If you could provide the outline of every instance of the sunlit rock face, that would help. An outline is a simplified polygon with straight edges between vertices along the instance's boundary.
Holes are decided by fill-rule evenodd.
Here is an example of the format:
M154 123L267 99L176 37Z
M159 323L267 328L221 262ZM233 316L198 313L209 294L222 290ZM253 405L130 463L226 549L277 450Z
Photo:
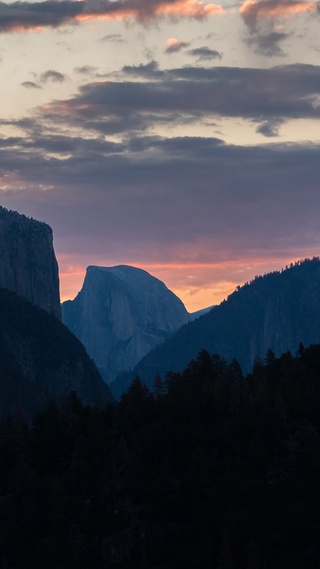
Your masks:
M62 304L62 320L69 328L84 344L89 354L93 358L104 378L108 381L112 380L120 371L132 369L145 354L189 320L189 316L182 302L160 281L145 271L129 266L118 266L109 268L90 266L87 270L82 290L73 301L68 301Z
M53 247L53 237L51 228L47 224L29 218L16 212L10 211L0 207L0 287L9 289L60 319L61 315L58 268Z

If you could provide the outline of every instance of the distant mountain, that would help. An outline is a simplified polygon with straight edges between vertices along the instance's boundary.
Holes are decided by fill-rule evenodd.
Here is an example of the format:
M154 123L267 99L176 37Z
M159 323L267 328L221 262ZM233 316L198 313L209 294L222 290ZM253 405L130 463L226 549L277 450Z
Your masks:
M207 307L191 313L189 313L190 321L194 320L205 314L214 308L217 305L213 305L208 307Z
M128 386L136 374L150 386L156 374L165 375L166 371L179 371L186 367L191 358L195 358L200 350L205 349L212 353L218 353L230 362L234 357L238 360L244 372L250 371L257 357L263 358L268 349L272 349L277 356L286 351L296 352L301 341L305 346L320 342L320 264L319 257L297 263L282 271L270 273L256 278L250 283L240 287L223 302L204 315L185 325L161 345L154 349L141 360L131 373L119 375L110 386L115 396L119 396Z
M29 218L16 212L0 207L0 286L9 289L24 297L34 304L61 318L61 313L59 289L58 267L53 248L53 237L51 228L46 224Z
M189 316L182 302L160 281L145 271L134 267L122 265L108 268L93 266L88 267L82 289L74 300L64 302L62 306L62 320L74 334L81 340L106 381L113 379L120 371L132 369L143 356L189 320Z
M102 379L96 367L77 338L57 319L40 308L33 305L25 299L6 289L0 289L0 417L13 412L19 412L30 419L41 409L49 398L60 399L66 396L75 389L84 403L104 405L113 398L108 387Z

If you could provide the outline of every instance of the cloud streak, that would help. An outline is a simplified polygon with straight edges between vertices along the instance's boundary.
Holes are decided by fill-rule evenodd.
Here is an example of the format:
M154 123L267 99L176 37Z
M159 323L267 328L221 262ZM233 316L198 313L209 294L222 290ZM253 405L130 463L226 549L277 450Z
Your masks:
M202 47L193 49L188 51L188 54L192 56L197 57L200 61L203 60L221 59L222 57L221 53L216 50L213 50L205 46Z
M21 83L22 86L28 89L41 89L41 87L34 82L32 81L26 81Z
M103 19L110 20L123 20L132 19L141 22L163 17L180 18L184 17L202 19L214 14L220 14L224 12L221 6L194 0L101 0L73 1L67 0L57 1L49 0L45 2L14 2L9 4L0 2L0 33L14 31L19 32L28 30L39 31L49 27L55 28L67 25L80 23L86 21Z
M123 68L124 79L120 81L103 81L90 83L82 86L76 96L67 100L55 101L36 110L40 121L42 117L58 125L68 125L102 134L123 134L131 132L145 132L157 125L175 124L182 125L209 121L216 117L238 117L258 124L258 131L267 136L275 135L279 126L287 120L305 118L320 119L319 93L320 89L320 67L300 64L278 66L268 69L217 67L206 68L194 67L183 67L162 72L154 61L145 65L133 66Z
M214 14L223 14L225 10L219 5L209 4L196 0L121 0L117 1L99 0L86 0L83 12L77 19L82 20L99 18L102 19L124 19L133 18L138 21L143 22L159 17L165 16L174 17L183 17L201 19Z
M0 32L20 31L31 30L38 31L48 27L57 27L75 22L77 17L84 10L84 2L81 1L77 2L65 1L59 2L48 0L49 1L36 3L26 2L16 2L9 4L0 2Z
M66 76L63 74L55 70L50 69L44 72L40 75L40 81L43 83L51 82L56 83L62 83L66 80Z

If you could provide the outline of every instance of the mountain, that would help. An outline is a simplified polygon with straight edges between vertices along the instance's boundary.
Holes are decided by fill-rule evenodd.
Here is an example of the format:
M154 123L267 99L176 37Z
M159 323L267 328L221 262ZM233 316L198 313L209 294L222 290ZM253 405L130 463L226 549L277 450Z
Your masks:
M145 271L134 267L122 265L121 266L107 267L88 266L82 289L74 300L64 302L62 306L62 320L74 334L81 340L106 381L113 379L120 371L132 369L144 355L189 320L189 316L182 302L160 281Z
M51 228L46 224L0 207L0 241L1 245L0 258L0 287L6 288L24 297L32 303L55 315L57 318L61 318L61 313L59 289L58 267L53 248L53 237Z
M110 386L114 395L118 397L128 386L136 374L148 385L152 385L154 378L158 372L163 377L168 370L179 371L186 367L191 358L195 358L200 350L205 349L211 353L219 354L229 361L236 357L245 373L251 370L256 358L263 358L269 348L277 355L287 351L296 352L301 341L305 346L320 342L320 261L318 257L299 262L284 270L257 277L251 282L239 287L223 302L204 315L185 325L161 345L154 349L141 360L131 373L119 375Z
M190 319L191 321L196 319L205 314L214 308L217 305L212 305L208 307L207 307L191 313L189 313Z
M77 338L56 318L23 298L6 289L0 289L0 417L18 411L30 419L41 409L49 398L60 399L65 397L75 389L84 403L104 405L113 399L108 387L102 379L96 367Z

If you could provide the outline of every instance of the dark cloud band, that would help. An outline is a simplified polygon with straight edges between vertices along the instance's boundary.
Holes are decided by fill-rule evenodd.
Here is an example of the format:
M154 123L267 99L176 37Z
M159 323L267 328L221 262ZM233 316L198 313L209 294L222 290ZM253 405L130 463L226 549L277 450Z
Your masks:
M292 119L311 118L320 120L320 108L318 104L318 95L320 91L320 66L304 65L300 64L274 67L269 69L219 67L204 68L196 67L186 67L165 71L161 71L154 61L144 65L123 68L124 81L106 81L91 83L83 86L75 97L68 100L54 102L46 106L43 113L46 118L62 124L77 125L84 129L106 134L137 132L146 131L157 124L168 124L173 122L184 125L197 121L208 121L215 117L238 117L256 122L260 133L269 136L274 136L282 122ZM40 117L42 112L39 108Z
M81 14L84 8L85 2L81 0L77 2L65 1L58 2L49 0L45 2L30 3L28 2L15 2L11 4L0 3L0 32L29 30L50 27L55 27L74 22L76 17Z
M10 4L0 2L0 32L31 30L37 30L48 27L57 27L69 24L73 24L92 19L122 19L133 18L139 21L143 21L162 16L203 18L211 14L224 12L220 6L193 0L107 0L100 1L94 0L68 1L70 0L56 1L49 0L45 2L14 2Z

